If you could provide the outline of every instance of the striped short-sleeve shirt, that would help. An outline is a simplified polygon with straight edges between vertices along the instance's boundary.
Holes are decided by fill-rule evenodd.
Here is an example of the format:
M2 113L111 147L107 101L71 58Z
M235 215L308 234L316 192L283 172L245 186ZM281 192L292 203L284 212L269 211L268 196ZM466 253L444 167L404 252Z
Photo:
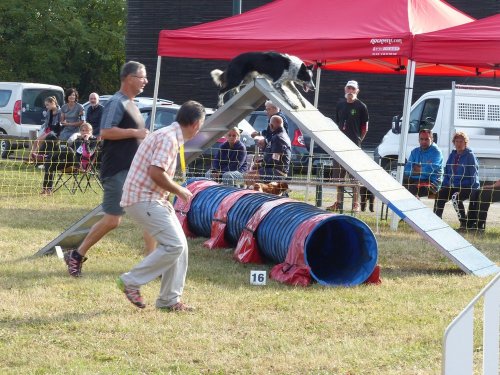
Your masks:
M169 192L156 185L148 174L148 167L153 166L161 168L172 178L175 173L177 162L177 156L179 148L184 142L180 125L175 122L169 126L154 132L146 137L141 144L138 149L133 160L123 187L123 193L120 205L126 207L139 202L156 201L161 201L165 202L168 200Z

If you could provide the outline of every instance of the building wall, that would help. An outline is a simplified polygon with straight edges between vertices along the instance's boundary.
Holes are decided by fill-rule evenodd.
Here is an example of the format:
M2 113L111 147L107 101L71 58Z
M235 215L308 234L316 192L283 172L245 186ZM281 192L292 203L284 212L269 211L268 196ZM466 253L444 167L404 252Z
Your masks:
M172 0L168 1L150 0L128 0L128 18L126 42L126 59L139 61L145 64L148 70L149 84L146 88L145 95L153 96L153 92L157 60L157 43L160 29L177 29L232 16L233 0L219 1ZM370 128L363 147L373 148L380 142L384 134L390 129L392 116L402 112L404 94L405 76L331 72L322 72L319 102L318 106L321 112L332 118L336 102L343 96L343 88L348 79L356 79L360 85L359 98L367 104L370 114ZM209 73L214 68L225 68L228 62L222 61L170 58L163 58L160 76L159 96L180 103L192 98L209 107L214 107L217 102L217 89L211 80ZM431 77L417 76L414 85L414 101L426 91L450 88L452 82L472 84L478 83L482 84L500 86L498 79L488 79L453 77ZM482 18L500 12L500 0L449 0L448 3L460 10L476 18ZM265 0L242 0L242 13L270 2ZM304 96L313 103L313 94Z

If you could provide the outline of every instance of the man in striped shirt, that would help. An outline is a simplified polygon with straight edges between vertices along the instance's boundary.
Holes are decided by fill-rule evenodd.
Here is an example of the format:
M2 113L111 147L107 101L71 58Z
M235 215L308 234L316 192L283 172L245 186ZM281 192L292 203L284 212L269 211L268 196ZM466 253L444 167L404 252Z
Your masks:
M161 276L160 292L156 304L156 308L174 311L189 311L193 309L181 301L188 264L188 249L186 237L172 207L168 200L170 192L186 202L193 196L190 191L173 180L176 168L177 155L180 146L197 134L205 119L205 109L201 104L194 101L188 101L182 105L177 114L176 122L149 135L141 144L135 156L126 179L120 204L130 216L155 238L158 244L156 249L130 271L121 275L117 280L117 284L132 304L140 308L146 307L140 292L141 286Z

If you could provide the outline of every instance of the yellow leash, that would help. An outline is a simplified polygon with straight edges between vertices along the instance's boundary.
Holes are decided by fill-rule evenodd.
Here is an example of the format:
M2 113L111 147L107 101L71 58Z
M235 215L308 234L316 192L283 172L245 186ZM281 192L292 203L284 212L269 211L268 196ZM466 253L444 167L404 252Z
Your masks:
M179 149L180 159L181 170L183 175L184 177L186 173L185 153L184 152L184 145L181 145Z

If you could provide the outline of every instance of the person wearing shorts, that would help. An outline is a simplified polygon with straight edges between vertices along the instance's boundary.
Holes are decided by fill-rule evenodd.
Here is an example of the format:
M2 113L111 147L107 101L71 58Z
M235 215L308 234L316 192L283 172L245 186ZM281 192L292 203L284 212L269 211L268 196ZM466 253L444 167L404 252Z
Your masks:
M129 61L122 66L120 74L121 83L119 91L115 93L104 108L100 126L101 130L101 139L103 140L102 157L100 168L100 174L104 190L102 205L104 215L98 222L94 224L78 248L71 251L65 256L68 272L73 277L81 276L82 263L87 259L86 254L90 248L109 232L119 226L124 211L120 204L123 185L132 161L140 143L148 134L143 118L138 108L134 103L135 96L141 93L147 83L146 70L144 65L134 61ZM145 232L146 247L153 247L151 237Z

